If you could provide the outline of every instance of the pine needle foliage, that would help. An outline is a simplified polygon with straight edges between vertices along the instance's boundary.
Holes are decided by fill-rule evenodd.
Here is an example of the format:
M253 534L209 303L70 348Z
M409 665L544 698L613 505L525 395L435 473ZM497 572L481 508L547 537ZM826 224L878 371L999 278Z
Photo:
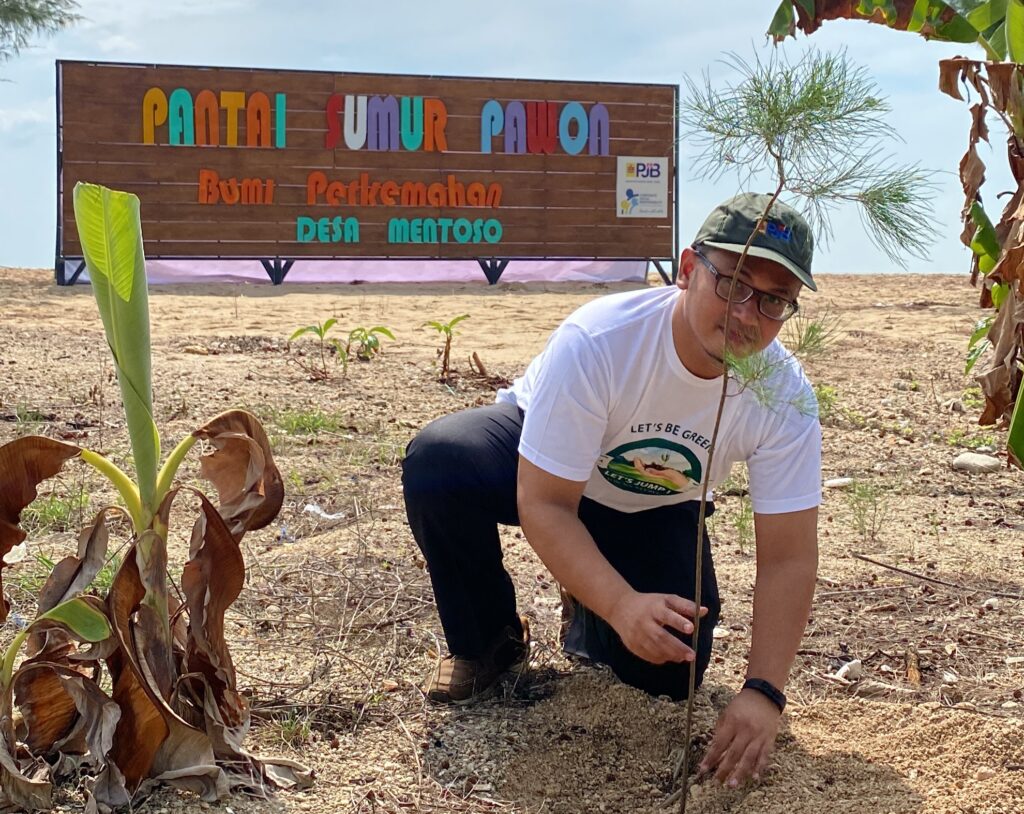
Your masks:
M78 7L76 0L0 0L0 61L8 60L26 48L33 37L53 34L79 20L79 16L75 13Z
M696 178L714 180L735 171L743 188L766 181L779 186L796 201L787 201L801 210L823 243L832 237L829 215L838 204L854 203L873 242L904 267L908 256L924 257L933 240L931 205L936 190L927 173L917 166L896 166L883 147L900 139L885 121L890 108L865 69L850 62L845 52L823 53L811 50L793 63L780 51L748 60L731 53L723 61L738 74L738 80L719 90L713 86L708 72L698 81L686 77L679 117L682 138L697 148L692 164Z

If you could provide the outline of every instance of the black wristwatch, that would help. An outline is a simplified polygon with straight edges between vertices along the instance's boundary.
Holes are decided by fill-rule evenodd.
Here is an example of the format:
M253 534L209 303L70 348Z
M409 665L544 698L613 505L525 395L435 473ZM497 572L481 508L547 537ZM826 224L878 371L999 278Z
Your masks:
M778 709L781 714L784 711L787 701L785 694L768 681L763 679L755 678L748 678L743 685L743 689L751 689L761 693L771 701Z

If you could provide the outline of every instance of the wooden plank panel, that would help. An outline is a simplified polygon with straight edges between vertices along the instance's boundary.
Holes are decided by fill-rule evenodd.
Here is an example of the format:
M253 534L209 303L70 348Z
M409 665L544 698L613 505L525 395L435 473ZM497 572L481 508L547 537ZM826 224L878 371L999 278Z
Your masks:
M209 206L198 204L196 185L192 183L164 184L120 181L117 188L138 195L142 203L144 219L192 219L191 210L199 212L198 219L210 219ZM587 195L573 189L547 189L540 184L520 182L514 191L508 190L501 210L522 207L533 207L550 210L566 208L573 209L602 209L615 206L613 188L586 190ZM310 208L306 203L305 184L288 186L280 185L275 193L275 206L292 215L297 209L327 212L341 209L321 204ZM451 212L479 211L476 207L452 207ZM398 206L393 211L403 211ZM82 180L91 176L81 175ZM67 201L68 212L71 204Z
M117 118L102 116L92 109L69 112L63 118L63 141L66 149L95 144L142 144L142 115L134 111L131 119L125 119L123 103ZM612 156L622 153L622 147L630 142L671 144L673 136L672 117L667 108L665 118L650 118L610 121L608 127L610 138L609 152ZM289 112L287 119L288 131L287 137L288 149L316 149L324 147L328 129L326 116L323 111L299 115ZM480 153L480 112L455 117L450 110L444 132L447 148L451 153ZM238 146L226 146L227 116L222 111L219 120L219 134L222 148L241 152L256 151L259 147L247 146L246 116L244 110L238 118ZM504 155L504 134L492 137L493 156ZM157 146L168 146L166 126L157 128ZM179 154L198 148L177 146ZM339 152L355 152L349 150L341 139ZM589 157L586 147L582 155L568 158L584 159ZM374 155L367 149L356 153L369 157ZM567 156L557 145L555 155ZM403 149L399 152L384 155L407 155ZM422 150L412 155L424 156ZM273 149L273 153L281 153L280 149ZM118 111L112 104L112 112Z
M602 190L615 191L615 178L614 169L599 172L579 173L472 172L468 173L441 171L430 169L410 170L390 175L367 174L367 184L393 181L400 186L405 182L447 185L448 176L453 175L456 183L465 187L474 182L502 185L501 201L514 203L517 189L556 189L585 191ZM189 168L188 174L170 174L167 167L159 165L129 165L110 163L87 164L71 162L62 168L66 184L79 180L115 185L122 183L175 183L190 182L198 197L199 170L204 167ZM247 177L262 179L273 178L277 189L294 189L297 194L289 196L299 201L306 201L309 176L314 170L299 169L288 177L269 173L256 173L246 175L222 172L217 175L226 182L232 178L242 179ZM361 185L362 173L348 172L325 174L328 183L338 181L347 187L353 183ZM317 200L326 200L323 194L317 194Z
M78 179L135 191L142 200L146 240L164 257L194 254L257 256L575 256L595 257L666 256L671 252L674 217L644 220L616 218L616 155L663 155L669 158L668 194L673 196L675 138L673 86L465 78L447 78L60 62L62 81L63 203L65 254L78 247L70 190ZM194 95L202 89L288 94L287 147L266 149L242 147L176 147L142 144L142 97L150 87L185 88ZM567 155L559 145L553 155L480 154L481 105L489 99L600 103L608 107L611 156ZM326 103L332 93L442 98L447 110L448 152L325 149ZM503 184L500 208L473 207L332 206L321 195L313 206L306 203L306 181L312 170L322 171L329 181L360 186L365 172L368 184L385 181L447 184L449 174L465 187L474 182ZM498 218L505 230L500 244L391 245L386 242L390 218ZM202 169L217 171L222 178L273 178L276 186L273 206L200 206L198 180ZM296 217L330 217L359 217L362 240L357 244L297 243ZM245 143L245 111L239 115L239 142ZM221 136L226 132L227 112L219 111ZM503 148L503 136L492 139L494 149Z
M362 151L290 148L284 150L264 149L240 149L224 147L177 147L135 144L131 145L67 145L64 150L64 166L76 163L102 163L132 165L152 165L163 167L167 176L172 178L175 167L191 170L212 166L224 175L258 175L289 168L382 171L424 169L530 172L615 172L616 156L576 156L532 154L428 153Z
M276 240L289 245L296 244L297 222L295 218L286 220L233 220L226 222L194 221L151 221L143 224L143 234L150 240L238 240L249 242L264 240ZM519 241L527 240L543 242L549 238L555 241L576 235L581 239L617 242L641 234L659 234L661 230L670 229L671 224L654 222L641 225L631 221L607 224L588 223L582 220L546 218L542 216L534 216L519 222L500 221L504 239ZM375 220L356 219L359 226L360 242L387 242L388 225L394 220L442 219L450 224L456 220L474 222L474 218L459 219L451 218L448 212L418 210L411 219L405 213ZM71 227L75 221L68 217L67 222Z
M184 88L197 92L202 89L277 92L313 92L380 95L425 95L439 97L478 99L500 98L509 100L598 101L640 104L673 104L675 86L617 83L459 77L439 77L331 72L134 65L115 65L100 63L61 62L62 80L69 91L83 92L88 90L107 89L114 95L141 87Z
M288 253L279 252L275 242L269 241L260 244L219 242L147 242L145 248L149 259L200 258L237 259L255 259L281 257L288 259L470 259L482 258L517 259L597 259L620 260L651 258L668 259L672 251L652 251L650 245L637 242L628 244L583 244L574 241L550 245L542 256L533 252L536 247L530 244L505 244L501 252L484 253L476 246L456 244L444 247L443 254L440 246L391 244L378 253L370 253L365 246L359 254L351 255L326 254L311 244ZM81 250L79 244L69 244L64 257L81 257Z
M587 109L598 101L606 107L611 122L622 124L639 121L660 122L675 114L675 104L670 94L659 100L638 100L618 101L606 98L552 99L506 96L495 97L442 94L421 88L412 95L430 99L438 99L444 103L449 120L461 118L479 120L483 105L493 98L504 106L512 101L547 101L556 104L560 110L568 101L578 101ZM139 83L129 87L112 87L91 82L86 86L66 88L65 95L75 93L74 102L64 106L64 121L78 123L99 120L115 115L122 115L125 108L134 111L141 120L143 97L151 87L159 87L167 97L176 87L172 84ZM325 121L328 101L332 95L374 96L378 94L305 90L299 91L284 91L275 87L262 87L243 92L247 98L254 91L266 93L273 106L276 93L285 92L288 121L303 127L304 117L315 116L317 127ZM201 90L211 90L218 99L222 91L238 90L228 86L210 87L194 85L186 88L194 100ZM391 95L400 100L404 95L388 90L381 97ZM220 112L222 123L226 114L223 108ZM88 117L88 112L94 112L95 116Z
M188 201L171 203L163 201L150 203L141 195L143 221L201 221L226 223L237 221L268 221L292 219L302 215L316 218L337 215L358 217L362 222L378 222L393 217L423 217L425 209L418 207L352 207L308 206L303 202L282 203L271 206L219 206L195 203L191 190L187 190L189 197ZM553 201L554 194L538 190L534 200L522 206L493 208L467 206L428 210L441 213L446 217L494 217L521 222L528 216L551 219L551 222L572 223L583 221L595 224L609 223L614 224L625 220L617 217L616 204L611 193L601 196L561 192L560 206ZM65 215L72 212L71 201L65 205ZM653 219L668 222L668 218Z
M394 218L437 217L467 219L497 219L506 228L550 225L613 228L624 230L638 229L647 224L671 225L671 218L619 218L613 202L608 201L606 206L598 208L566 207L555 208L525 207L502 209L471 207L446 207L442 209L411 207L290 207L242 206L222 207L207 205L158 204L148 205L143 201L143 224L204 223L215 225L229 235L235 223L295 223L298 217L314 218L354 217L362 224L385 223ZM73 221L73 203L67 200L62 207L65 221L69 226Z

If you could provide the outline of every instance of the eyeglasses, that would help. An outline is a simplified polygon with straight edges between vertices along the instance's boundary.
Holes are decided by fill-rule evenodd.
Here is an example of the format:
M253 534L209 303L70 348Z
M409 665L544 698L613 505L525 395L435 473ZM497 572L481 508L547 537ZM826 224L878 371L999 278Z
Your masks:
M732 292L732 302L736 304L745 303L756 295L759 311L763 316L776 321L785 321L794 315L798 310L798 305L796 301L792 301L757 289L737 279ZM716 280L716 293L721 299L729 301L730 289L733 285L734 277L720 273L700 250L694 247L693 251L703 262Z

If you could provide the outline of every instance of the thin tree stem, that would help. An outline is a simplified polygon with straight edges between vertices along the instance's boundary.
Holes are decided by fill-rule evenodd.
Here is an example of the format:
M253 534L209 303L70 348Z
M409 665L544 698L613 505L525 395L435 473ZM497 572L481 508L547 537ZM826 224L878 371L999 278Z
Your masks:
M703 551L707 502L711 474L727 393L729 375L728 366L724 365L721 392L708 452L708 459L702 479L702 483L696 542L694 603L697 609L691 639L695 653L698 647L701 621L700 608L702 589ZM774 156L778 165L779 183L765 210L761 215L741 253L730 283L724 329L725 348L728 349L732 303L735 288L739 275L754 239L763 225L769 213L785 186L784 168L780 157ZM689 671L687 703L683 745L680 814L685 814L688 795L693 709L696 686L696 658Z

